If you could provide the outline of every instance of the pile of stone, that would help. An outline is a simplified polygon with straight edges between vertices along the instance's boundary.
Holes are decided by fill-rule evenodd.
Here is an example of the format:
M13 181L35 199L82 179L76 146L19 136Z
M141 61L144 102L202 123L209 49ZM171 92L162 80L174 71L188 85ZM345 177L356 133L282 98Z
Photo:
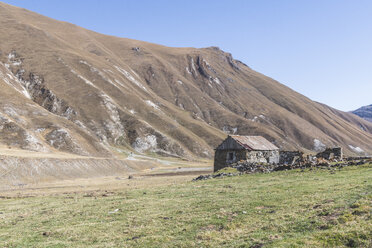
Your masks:
M344 167L351 166L355 166L362 165L368 163L372 164L372 159L369 158L358 160L345 161L340 163L334 163L325 159L319 158L315 161L317 162L303 161L291 164L275 164L255 163L251 163L246 161L242 161L229 165L229 167L234 168L239 172L235 173L222 173L206 175L202 175L192 180L194 181L205 180L215 178L220 178L227 177L236 176L244 174L261 173L270 173L276 171L290 170L297 169L303 169L307 168L316 169L316 168L321 169L340 169Z
M279 164L286 165L297 165L308 166L310 165L315 166L324 162L338 162L343 161L343 153L342 148L338 147L333 147L335 148L327 148L323 151L318 153L315 155L305 155L303 152L299 151L280 151L280 157Z
M279 164L291 165L304 162L305 160L304 153L300 151L280 151L280 155Z
M202 175L201 175L198 177L192 180L194 181L205 180L215 178L219 178L235 176L242 174L240 173L220 173L216 174Z
M368 163L368 161L371 165L372 163L372 159L367 159L369 160L361 160L357 161L353 160L355 161L350 161L346 163L348 167L349 166L358 165L362 165Z
M329 160L342 160L343 158L343 152L341 147L335 147L333 148L326 148L324 151L320 152L317 154L316 155L317 158L321 158Z
M346 158L347 161L356 160L365 160L371 162L372 162L372 157L368 156L365 156L361 157L350 157Z

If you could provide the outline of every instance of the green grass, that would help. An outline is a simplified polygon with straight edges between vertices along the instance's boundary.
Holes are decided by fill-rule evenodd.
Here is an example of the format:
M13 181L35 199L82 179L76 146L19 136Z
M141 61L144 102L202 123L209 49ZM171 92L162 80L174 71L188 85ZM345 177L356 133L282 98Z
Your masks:
M278 172L267 174L255 174L179 184L170 187L158 186L142 189L116 191L110 194L97 193L93 194L83 193L23 198L0 199L0 247L372 247L372 165L355 167L344 168L335 172L326 170L315 170L302 172L298 170ZM111 214L116 209L120 210Z

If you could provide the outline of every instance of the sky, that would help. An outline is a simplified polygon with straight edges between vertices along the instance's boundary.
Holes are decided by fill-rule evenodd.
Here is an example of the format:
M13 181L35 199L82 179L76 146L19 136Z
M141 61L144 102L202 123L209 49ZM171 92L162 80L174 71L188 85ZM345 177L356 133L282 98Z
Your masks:
M311 99L341 110L350 111L372 103L372 1L368 0L205 0L107 0L103 1L99 0L3 0L3 2L28 9L55 19L69 22L101 33L151 42L174 47L200 47L217 46L227 52L232 53L233 57L245 63L255 70L271 77Z

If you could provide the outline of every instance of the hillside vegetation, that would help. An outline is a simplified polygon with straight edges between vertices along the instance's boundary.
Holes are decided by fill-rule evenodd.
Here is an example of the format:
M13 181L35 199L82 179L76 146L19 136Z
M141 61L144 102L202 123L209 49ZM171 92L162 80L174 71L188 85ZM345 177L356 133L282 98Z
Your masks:
M166 186L144 185L131 190L97 191L81 193L71 193L23 198L22 196L0 199L0 247L169 247L350 247L370 247L372 243L372 164L365 165L334 170L321 169L284 171L267 174L256 174L194 182L178 183Z

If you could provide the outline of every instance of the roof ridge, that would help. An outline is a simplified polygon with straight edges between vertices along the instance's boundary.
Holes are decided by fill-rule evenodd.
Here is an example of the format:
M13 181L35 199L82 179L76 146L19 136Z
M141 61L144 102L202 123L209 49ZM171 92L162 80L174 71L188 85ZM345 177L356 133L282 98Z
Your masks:
M242 143L240 140L234 140L239 143L238 144L242 146L244 148L249 148L250 150L254 150L252 147L247 144Z
M263 150L261 151L270 150L275 150L279 149L278 147L266 139L265 137L261 136L251 136L233 135L229 135L231 138L235 140L238 144L247 149L254 150Z

